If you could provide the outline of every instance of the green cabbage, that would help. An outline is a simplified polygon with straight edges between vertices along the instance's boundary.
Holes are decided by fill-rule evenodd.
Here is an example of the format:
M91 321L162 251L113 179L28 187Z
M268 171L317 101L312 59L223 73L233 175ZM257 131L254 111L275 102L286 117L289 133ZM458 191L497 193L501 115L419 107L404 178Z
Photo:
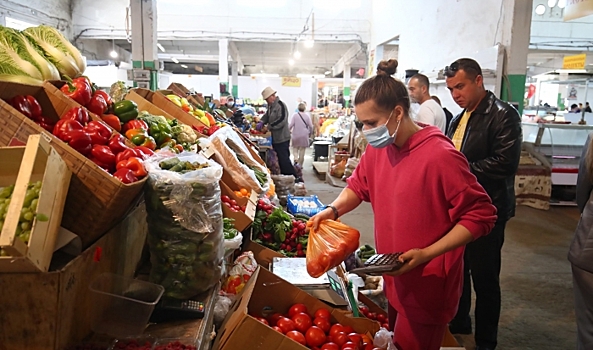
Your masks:
M73 78L81 76L86 68L86 64L80 52L55 28L44 25L28 28L23 31L27 36L43 49L49 60L55 64L61 75Z
M23 42L27 50L30 54L35 60L38 64L37 65L42 75L45 80L60 80L60 74L56 66L47 59L42 49L34 42L30 41L28 37L24 33L15 31L15 35L16 34L23 38Z
M28 51L21 37L15 34L14 31L4 27L0 27L0 80L20 81L17 78L13 79L12 76L20 77L25 82L30 84L41 85L44 78L35 60Z

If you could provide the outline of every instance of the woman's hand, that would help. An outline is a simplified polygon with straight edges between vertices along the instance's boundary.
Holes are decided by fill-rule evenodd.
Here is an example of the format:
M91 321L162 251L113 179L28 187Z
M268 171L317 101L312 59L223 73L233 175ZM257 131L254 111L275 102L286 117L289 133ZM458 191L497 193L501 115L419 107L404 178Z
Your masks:
M334 213L332 209L331 208L327 208L310 218L308 223L307 224L307 230L314 229L312 230L317 230L321 221L328 219L334 219Z
M401 255L400 254L399 260L404 263L402 267L396 271L390 273L384 274L390 276L399 276L432 259L432 257L423 249L416 249L418 248L409 250Z

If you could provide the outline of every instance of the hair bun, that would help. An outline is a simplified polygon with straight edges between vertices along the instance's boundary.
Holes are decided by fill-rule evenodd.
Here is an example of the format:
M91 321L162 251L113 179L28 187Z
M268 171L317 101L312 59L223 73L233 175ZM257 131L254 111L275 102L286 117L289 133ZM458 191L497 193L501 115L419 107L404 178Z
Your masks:
M382 74L390 76L394 74L395 74L396 70L398 66L398 61L395 59L390 59L386 61L384 60L383 60L378 64L377 69L377 75L382 75Z

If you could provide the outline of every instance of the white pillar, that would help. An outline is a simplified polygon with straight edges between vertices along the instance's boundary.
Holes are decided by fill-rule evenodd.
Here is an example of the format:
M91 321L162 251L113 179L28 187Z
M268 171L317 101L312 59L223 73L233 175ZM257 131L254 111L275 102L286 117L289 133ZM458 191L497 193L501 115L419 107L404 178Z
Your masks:
M150 83L149 87L153 90L158 89L158 71L159 67L157 41L157 9L156 0L130 0L131 10L132 34L132 54L133 68L137 69L150 70Z
M350 65L345 65L344 67L343 80L343 95L345 103L344 107L346 108L350 106L350 100L351 100L350 96L351 90L350 92L351 78L351 69Z
M226 90L228 93L229 79L228 63L229 39L220 39L219 42L219 83L226 85Z
M372 67L371 66L372 70L369 74L371 76L375 74L376 74L377 67L380 62L384 59L384 45L378 45L375 50L374 63Z
M233 95L236 99L238 96L238 62L234 61L231 64L232 84L231 95Z

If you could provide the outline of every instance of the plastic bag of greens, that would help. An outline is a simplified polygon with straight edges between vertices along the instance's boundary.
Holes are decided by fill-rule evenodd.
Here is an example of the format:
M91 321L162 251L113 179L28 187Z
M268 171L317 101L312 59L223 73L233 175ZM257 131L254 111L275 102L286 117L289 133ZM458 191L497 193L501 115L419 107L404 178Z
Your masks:
M150 275L151 282L163 285L165 289L165 296L180 299L190 298L213 287L221 277L224 251L223 245L224 240L219 181L222 175L222 166L195 153L184 152L178 155L166 154L157 154L146 161L145 166L149 173L147 184L145 188L145 197L149 232L148 237L152 267Z

